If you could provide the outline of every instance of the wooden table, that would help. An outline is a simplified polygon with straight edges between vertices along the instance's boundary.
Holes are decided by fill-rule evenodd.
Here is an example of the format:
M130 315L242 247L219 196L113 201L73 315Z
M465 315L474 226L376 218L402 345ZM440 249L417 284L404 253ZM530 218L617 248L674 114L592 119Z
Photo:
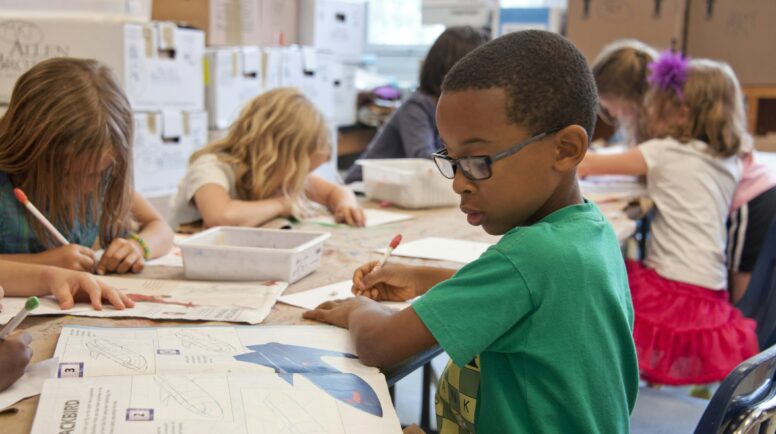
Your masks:
M321 266L316 272L289 286L287 293L301 291L352 278L353 269L369 260L378 259L380 255L374 249L385 247L396 233L402 233L406 241L433 236L437 236L496 243L498 237L487 235L481 228L469 226L458 208L446 208L420 211L402 210L397 211L415 215L415 219L398 223L360 229L329 227L311 224L300 225L299 229L331 232L332 236L326 242ZM64 325L77 325L111 327L157 327L199 324L227 324L212 322L163 321L134 318L118 319L72 317L39 316L28 317L21 326L33 335L33 363L52 357L61 330ZM15 410L0 414L0 425L2 433L25 433L30 431L38 400L38 396L16 403ZM635 222L629 220L619 212L623 203L606 203L600 206L612 223L621 241L629 237L635 230ZM263 324L318 324L301 318L302 309L278 303ZM182 269L163 267L145 269L140 278L184 279ZM462 264L446 262L394 257L392 261L410 264L424 264L458 268ZM425 353L423 357L405 362L398 371L397 375L406 375L408 365L412 367L421 366L436 355L434 351ZM375 207L375 203L367 202L364 206Z

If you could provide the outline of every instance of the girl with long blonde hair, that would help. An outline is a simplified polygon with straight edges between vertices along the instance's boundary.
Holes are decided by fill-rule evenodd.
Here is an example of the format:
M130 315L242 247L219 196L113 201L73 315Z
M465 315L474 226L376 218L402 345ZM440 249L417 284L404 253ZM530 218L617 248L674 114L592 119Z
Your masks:
M748 144L740 85L728 64L707 60L686 60L679 54L666 53L650 65L650 87L645 97L645 114L651 139L619 155L587 155L578 169L580 176L592 174L646 175L647 191L656 205L644 262L626 262L635 315L634 336L642 378L652 383L677 385L710 383L722 380L737 364L759 352L754 323L730 304L726 290L728 286L725 250L727 240L726 221L741 174L739 154Z
M258 96L247 104L224 138L210 144L192 155L187 172L171 202L172 221L175 226L201 221L207 227L224 225L231 226L258 226L278 216L299 216L305 213L305 197L327 207L334 215L337 221L356 226L364 225L364 215L351 191L341 186L329 182L310 173L329 159L331 150L324 118L298 90L291 88L278 88Z
M0 122L0 259L48 265L103 274L110 272L141 272L145 260L168 253L172 243L172 231L150 204L132 190L132 156L133 118L129 103L110 70L93 59L56 58L41 62L23 74L16 82L8 109ZM14 188L20 188L71 244L62 246L14 197ZM100 246L106 250L98 262L93 249Z

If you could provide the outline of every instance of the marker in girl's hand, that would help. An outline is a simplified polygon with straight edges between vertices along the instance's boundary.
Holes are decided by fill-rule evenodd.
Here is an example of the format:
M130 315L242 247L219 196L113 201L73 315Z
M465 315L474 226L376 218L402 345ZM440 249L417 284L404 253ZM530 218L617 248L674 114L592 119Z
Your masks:
M68 241L53 225L28 199L25 193L20 188L14 188L14 194L18 201L24 205L49 231L62 245L69 245Z
M377 265L370 271L372 272L376 271L384 266L387 260L392 253L399 245L402 239L402 235L398 234L393 238L381 259L379 260Z
M34 296L28 298L23 308L13 318L0 332L0 340L3 340L14 331L17 327L26 317L29 313L40 305L40 302L38 298Z

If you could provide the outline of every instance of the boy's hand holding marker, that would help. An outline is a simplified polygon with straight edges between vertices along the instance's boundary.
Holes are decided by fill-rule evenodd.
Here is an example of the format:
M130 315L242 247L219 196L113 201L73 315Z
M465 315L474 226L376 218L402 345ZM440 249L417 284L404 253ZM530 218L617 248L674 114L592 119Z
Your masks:
M364 303L372 303L358 295L364 295L357 292L354 285L353 292L357 297L343 300L337 300L324 302L315 309L303 313L303 318L313 320L325 322L341 327L348 327L348 321L352 311ZM392 252L401 242L402 236L399 234L394 237L389 245L382 258L378 261L373 261L359 269L364 273L377 272L384 266L388 258ZM368 297L376 300L376 297Z

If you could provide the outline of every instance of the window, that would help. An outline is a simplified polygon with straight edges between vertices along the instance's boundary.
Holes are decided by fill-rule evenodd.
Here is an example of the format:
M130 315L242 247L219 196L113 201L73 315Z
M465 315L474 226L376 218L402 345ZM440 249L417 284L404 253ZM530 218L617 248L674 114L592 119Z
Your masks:
M421 0L369 0L367 7L367 45L371 47L371 51L381 51L387 49L407 50L414 51L419 49L424 53L444 29L445 25L423 25L421 21Z

